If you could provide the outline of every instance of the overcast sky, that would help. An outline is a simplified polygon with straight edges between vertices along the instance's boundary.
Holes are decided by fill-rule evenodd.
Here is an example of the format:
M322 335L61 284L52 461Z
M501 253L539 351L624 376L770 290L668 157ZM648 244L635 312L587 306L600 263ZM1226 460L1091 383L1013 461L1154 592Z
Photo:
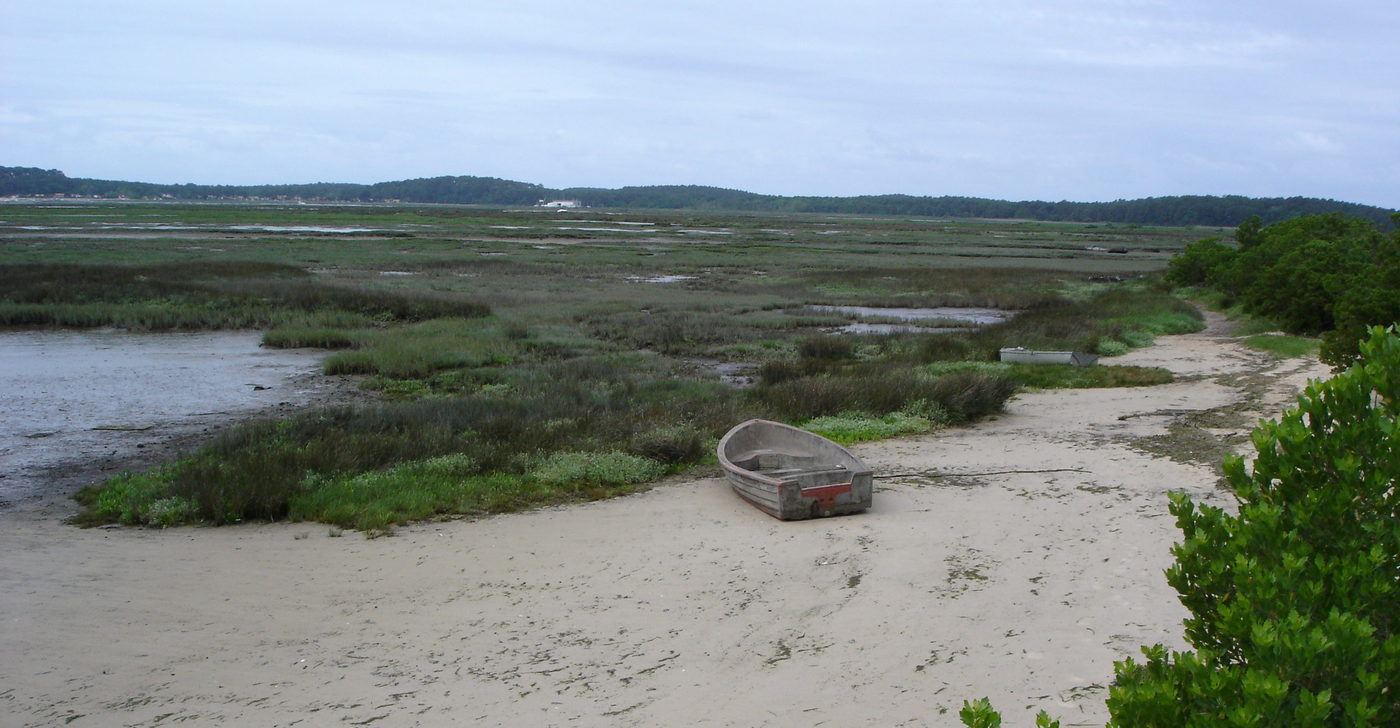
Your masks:
M0 164L60 168L71 176L196 183L367 182L449 174L496 176L559 187L691 183L783 194L841 195L886 193L1089 200L1180 194L1308 195L1400 207L1400 8L1389 2L932 1L556 2L162 1L99 2L7 0L0 16Z

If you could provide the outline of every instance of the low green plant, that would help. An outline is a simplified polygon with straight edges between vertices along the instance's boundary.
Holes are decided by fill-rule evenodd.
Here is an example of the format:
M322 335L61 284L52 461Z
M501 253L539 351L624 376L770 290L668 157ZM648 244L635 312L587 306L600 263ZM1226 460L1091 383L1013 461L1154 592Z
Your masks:
M75 518L75 522L86 525L111 522L127 525L165 527L189 521L196 515L194 505L187 499L167 494L165 472L159 469L146 473L124 473L110 479L99 487L86 487L75 496L87 509Z
M1259 334L1244 338L1244 343L1249 347L1270 353L1281 358L1292 358L1313 356L1318 353L1320 343L1318 339L1307 337L1278 334Z
M301 491L289 499L288 517L292 520L315 520L374 533L386 531L392 524L422 519L443 513L467 513L477 509L489 510L493 500L484 496L492 491L490 481L474 483L473 478L478 472L477 463L463 454L451 454L400 464L386 469L351 475L309 475L301 484Z
M934 423L925 418L901 412L893 412L879 417L857 412L815 418L802 423L801 427L841 444L849 444L928 432L933 429Z
M1098 343L1096 347L1097 353L1103 356L1111 357L1124 355L1130 351L1131 347L1128 343L1111 338L1103 338Z
M555 452L536 461L528 472L528 478L552 486L575 486L586 485L619 486L638 484L661 476L665 470L661 464L649 459L621 452Z
M968 728L1000 728L1002 724L1001 715L992 708L990 700L984 697L973 701L965 701L959 713L960 721ZM1042 710L1038 714L1035 721L1036 728L1060 728L1060 721L1053 719L1046 711Z
M402 463L385 469L349 475L310 475L302 482L300 492L290 498L288 517L293 520L315 520L361 530L371 535L386 533L393 525L445 515L494 513L582 498L596 498L623 492L626 487L655 479L665 472L662 464L620 452L559 452L529 459L524 473L497 472L482 473L479 464L468 455L456 453Z

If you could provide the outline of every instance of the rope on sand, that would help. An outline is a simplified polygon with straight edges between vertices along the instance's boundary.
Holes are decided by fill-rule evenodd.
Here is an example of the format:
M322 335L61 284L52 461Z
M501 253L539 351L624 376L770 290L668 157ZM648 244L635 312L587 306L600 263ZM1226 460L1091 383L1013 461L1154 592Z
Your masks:
M877 479L888 479L912 477L937 478L944 477L972 477L1011 474L1029 474L1070 472L1087 473L1091 471L1078 468L1056 468L1054 469L1019 470L984 471L980 472L963 472L917 471L901 473L879 474L873 476Z

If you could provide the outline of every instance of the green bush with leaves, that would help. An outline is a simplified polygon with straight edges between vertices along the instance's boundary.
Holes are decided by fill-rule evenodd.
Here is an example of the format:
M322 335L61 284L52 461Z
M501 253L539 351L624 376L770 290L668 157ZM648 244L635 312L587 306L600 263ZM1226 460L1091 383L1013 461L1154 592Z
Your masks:
M1368 326L1400 323L1400 243L1400 213L1393 217L1391 233L1385 235L1372 221L1336 214L1305 216L1261 228L1257 219L1247 220L1236 232L1237 250L1210 238L1190 245L1168 263L1167 281L1184 286L1207 286L1219 292L1225 305L1241 304L1248 313L1273 321L1288 333L1314 335L1327 333L1321 352L1323 360L1340 367L1354 361Z
M1400 335L1374 327L1361 345L1362 361L1330 380L1312 383L1279 421L1263 423L1252 435L1258 454L1251 469L1237 456L1226 461L1226 478L1238 501L1237 513L1195 503L1185 494L1173 494L1170 508L1184 534L1166 576L1189 611L1184 633L1193 651L1171 652L1160 645L1144 649L1145 661L1120 661L1108 700L1112 727L1221 726L1378 727L1400 725L1400 442ZM990 706L979 700L963 710L965 725L989 725Z
M1207 238L1187 245L1182 251L1170 260L1165 276L1168 281L1180 286L1198 286L1213 283L1216 273L1229 263L1235 255L1235 250L1221 242L1218 238Z

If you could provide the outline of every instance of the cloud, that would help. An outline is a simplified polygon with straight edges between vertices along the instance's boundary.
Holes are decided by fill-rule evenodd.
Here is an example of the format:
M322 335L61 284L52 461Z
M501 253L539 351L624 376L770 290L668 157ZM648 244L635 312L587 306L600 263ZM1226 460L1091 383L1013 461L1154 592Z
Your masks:
M1344 147L1324 134L1310 131L1298 131L1293 134L1292 140L1295 146L1306 151L1332 153L1343 151Z
M834 0L646 4L597 0L586 8L556 0L524 4L426 2L403 6L358 0L194 5L154 0L129 6L92 4L82 14L39 3L18 3L0 29L0 164L23 162L83 175L199 182L368 181L434 174L478 174L529 180L555 186L694 182L791 194L911 193L1090 199L1211 191L1250 194L1315 194L1368 201L1400 200L1396 177L1372 172L1400 166L1397 15L1380 2L1321 7L1284 1L1268 10L1207 2L972 0L882 0L858 6Z

